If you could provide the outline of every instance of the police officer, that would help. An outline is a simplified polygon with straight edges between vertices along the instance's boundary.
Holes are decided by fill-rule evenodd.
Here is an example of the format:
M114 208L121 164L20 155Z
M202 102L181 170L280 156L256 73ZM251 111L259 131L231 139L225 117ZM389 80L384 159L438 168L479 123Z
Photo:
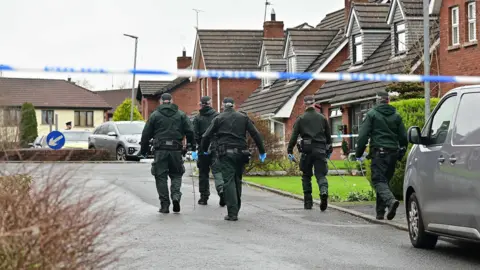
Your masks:
M171 197L173 204L173 212L180 212L180 202L182 194L180 190L182 182L182 177L185 171L182 156L183 147L182 142L185 136L187 140L187 148L195 152L194 135L190 121L184 112L178 109L177 105L173 103L172 96L165 92L161 97L161 105L151 114L146 123L142 134L140 155L145 156L148 151L150 138L153 138L154 158L152 165L152 173L155 177L157 190L161 204L160 213L169 213L169 209L170 203L168 185L168 176L171 180Z
M330 127L325 117L320 113L315 110L314 100L314 96L310 95L304 97L304 104L306 108L305 112L299 116L294 124L292 135L287 148L288 158L294 161L293 149L297 141L299 134L302 139L300 145L301 158L300 163L300 169L302 172L302 183L304 195L304 209L312 209L313 204L311 179L313 174L311 169L314 168L315 174L319 188L321 201L320 207L321 211L326 211L328 204L328 182L326 178L328 171L327 158L329 158L332 152L331 143L331 136Z
M356 156L357 160L362 161L368 139L370 138L370 149L368 157L372 158L371 166L372 178L372 183L376 191L376 218L380 220L384 219L385 212L385 208L388 208L387 219L389 220L393 219L400 202L395 198L389 187L389 183L394 174L396 162L402 159L405 154L406 148L408 143L406 130L402 119L393 106L389 105L389 98L388 93L381 91L377 93L376 106L367 113L360 127L356 151Z
M228 214L224 219L228 221L234 221L238 220L238 214L241 206L242 176L245 164L249 163L250 155L247 145L246 132L250 134L259 150L259 156L262 163L266 157L263 141L259 132L246 114L242 112L238 112L234 110L234 99L226 97L223 101L224 111L217 116L204 134L201 143L200 151L206 152L213 136L216 133L218 161L224 182L224 191Z
M215 186L220 199L220 205L221 207L225 206L223 190L223 181L221 173L216 162L212 162L216 159L215 155L215 140L212 140L209 153L200 152L200 153L193 152L192 156L194 160L198 159L197 164L199 171L199 191L201 196L198 202L201 205L207 205L210 194L209 174L211 168L215 181ZM196 144L200 145L201 143L202 136L210 125L212 121L219 113L214 110L211 105L212 103L210 96L203 96L200 101L200 105L201 107L199 115L195 116L193 123Z

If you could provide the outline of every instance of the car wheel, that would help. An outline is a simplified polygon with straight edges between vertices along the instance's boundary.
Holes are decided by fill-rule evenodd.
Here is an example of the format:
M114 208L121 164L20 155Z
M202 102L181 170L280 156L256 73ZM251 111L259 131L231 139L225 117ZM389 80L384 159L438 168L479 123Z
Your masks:
M410 240L412 244L415 248L428 249L434 249L438 240L438 236L430 234L425 231L422 215L416 195L413 192L408 199L407 212L407 217L408 225Z
M118 161L126 161L126 151L124 147L122 146L118 146L116 152L116 157Z

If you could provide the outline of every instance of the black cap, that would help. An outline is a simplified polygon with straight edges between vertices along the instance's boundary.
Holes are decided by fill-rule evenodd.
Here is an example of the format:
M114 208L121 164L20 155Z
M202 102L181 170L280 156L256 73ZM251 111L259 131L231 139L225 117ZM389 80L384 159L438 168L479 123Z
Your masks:
M67 127L68 125L72 125L72 122L70 121L68 122L66 122Z
M315 103L315 100L313 95L308 95L304 97L304 103L307 105L311 105Z
M224 97L223 103L226 104L231 103L233 106L234 102L234 99L230 97L226 97L225 99Z
M210 101L211 101L211 97L207 96L204 96L200 99L200 103L203 105L209 105Z
M162 94L161 99L163 101L171 101L172 99L172 98L171 94L167 93L163 93L165 94Z

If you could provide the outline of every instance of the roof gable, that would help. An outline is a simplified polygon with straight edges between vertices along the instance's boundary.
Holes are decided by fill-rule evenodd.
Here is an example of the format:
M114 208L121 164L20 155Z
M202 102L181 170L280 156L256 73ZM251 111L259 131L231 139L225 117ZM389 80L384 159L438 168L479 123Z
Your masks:
M116 89L114 90L107 90L95 91L98 95L102 97L112 108L109 112L114 112L119 105L123 103L123 101L127 98L131 98L131 95L132 89ZM137 90L139 89L135 89L134 96L138 95L137 94Z
M284 48L284 53L283 57L286 58L287 57L291 46L295 55L310 54L317 54L322 52L329 44L338 32L338 30L331 30L312 28L314 29L288 29L287 41Z
M138 92L137 96L139 95L146 96L150 96L154 95L164 87L171 83L173 81L150 81L140 80L138 86Z
M403 6L398 4L399 0L392 0L386 20L387 24L391 25L393 22L397 8L399 9L402 15L403 19L405 19L405 13L402 7Z
M390 4L377 3L354 3L351 8L350 17L348 23L347 31L346 35L349 36L351 35L351 31L353 27L353 23L357 23L362 33L366 30L379 30L390 31L390 26L386 22L385 18L386 18L390 8Z

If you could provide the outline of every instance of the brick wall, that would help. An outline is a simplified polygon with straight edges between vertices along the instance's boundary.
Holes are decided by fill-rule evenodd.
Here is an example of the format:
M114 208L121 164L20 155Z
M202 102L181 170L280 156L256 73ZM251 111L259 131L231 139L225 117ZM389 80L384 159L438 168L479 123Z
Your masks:
M192 112L198 111L199 107L200 93L197 88L197 82L189 82L175 89L172 93L173 102L179 106L179 109L183 111L188 115L192 114Z
M147 96L149 97L143 97L142 100L142 112L141 112L144 119L147 120L150 114L158 107L159 103L158 99L157 97L153 97Z
M480 65L478 65L480 58L480 49L478 44L468 42L467 2L464 0L443 0L440 15L440 27L441 31L440 38L441 42L439 51L440 71L442 75L461 75L465 76L472 75L480 76ZM454 6L459 6L459 36L460 45L456 47L451 47L451 42L452 38L451 33L451 14L450 8ZM480 4L477 0L476 5L476 30L477 41L479 38L479 28ZM450 90L461 85L452 83L446 84L445 83L440 86L443 94Z
M220 105L225 97L232 97L235 102L236 108L239 108L252 93L258 88L260 84L260 80L247 80L225 79L220 79ZM212 102L213 107L217 110L217 104L218 106L217 97L217 80L213 79L209 84L209 94L211 95L213 103Z

